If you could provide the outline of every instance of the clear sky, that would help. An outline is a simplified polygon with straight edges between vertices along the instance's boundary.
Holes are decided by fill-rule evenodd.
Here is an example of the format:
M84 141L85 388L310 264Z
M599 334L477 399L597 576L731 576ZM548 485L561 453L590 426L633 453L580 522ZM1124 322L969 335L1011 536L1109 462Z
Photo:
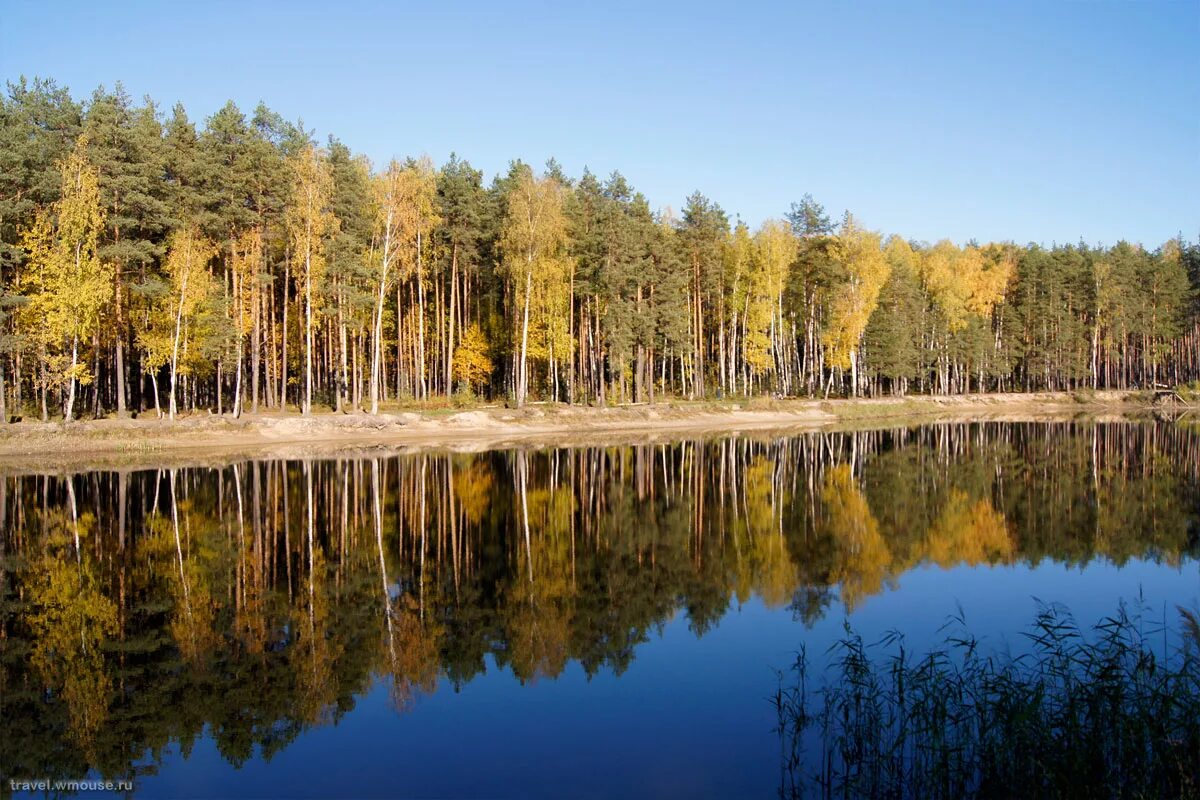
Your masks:
M204 119L231 98L247 111L261 99L289 119L301 118L322 139L332 133L379 165L393 156L428 154L439 163L454 150L491 176L517 157L538 165L554 155L573 176L586 166L603 176L617 168L657 207L677 207L696 188L751 224L781 214L807 191L836 215L848 208L868 226L918 239L1112 242L1121 237L1156 245L1179 232L1194 240L1200 231L1200 2L721 3L441 3L20 2L0 0L0 77L51 76L79 97L120 80L134 97L149 94L166 109L181 100L194 119Z

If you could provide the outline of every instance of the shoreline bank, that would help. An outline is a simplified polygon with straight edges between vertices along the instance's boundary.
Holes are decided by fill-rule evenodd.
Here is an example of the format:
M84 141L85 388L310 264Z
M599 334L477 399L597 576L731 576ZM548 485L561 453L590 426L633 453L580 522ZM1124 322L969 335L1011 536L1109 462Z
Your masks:
M230 416L194 415L175 419L102 419L65 423L19 422L0 427L0 471L44 470L90 462L104 465L242 457L334 455L365 450L439 447L462 450L481 450L517 444L591 444L674 438L686 433L706 434L779 429L798 431L880 426L934 421L1031 421L1068 418L1084 415L1100 419L1119 419L1152 409L1152 399L1147 393L1131 391L1101 391L1084 393L1051 392L843 399L754 399L735 401L673 401L602 408L556 404L530 404L520 409L493 406L468 409L392 410L374 416L366 413L321 413L306 417L292 413L245 414L237 420Z

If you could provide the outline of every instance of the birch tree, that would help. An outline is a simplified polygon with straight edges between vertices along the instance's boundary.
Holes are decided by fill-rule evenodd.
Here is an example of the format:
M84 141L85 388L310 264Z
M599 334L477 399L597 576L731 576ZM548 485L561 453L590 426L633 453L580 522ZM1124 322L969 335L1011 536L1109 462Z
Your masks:
M72 421L78 385L89 385L94 378L86 363L80 360L80 350L96 330L102 314L113 294L113 269L98 257L97 246L104 223L96 169L88 161L88 140L86 134L78 139L72 152L60 164L62 197L51 206L38 211L31 225L24 231L23 244L28 254L28 266L37 290L25 310L27 319L44 349L51 379L65 388L63 411L65 420Z
M311 144L302 149L292 159L293 181L292 203L287 210L286 219L292 251L300 266L304 300L305 325L304 388L302 411L305 415L312 414L314 329L314 315L326 262L325 253L326 239L337 227L337 218L327 209L333 188L331 174L324 154Z
M246 337L252 332L254 311L259 301L260 286L258 277L261 269L263 257L262 231L257 227L245 232L232 243L231 271L231 313L236 339L236 368L234 396L232 414L236 419L241 416L243 405L243 382L245 346Z
M881 250L879 234L862 229L848 213L833 248L833 258L845 277L834 289L828 326L821 337L830 366L841 369L849 368L851 375L851 391L854 396L858 393L858 357L861 340L871 315L877 304L880 292L890 273L890 266Z
M197 226L192 225L175 232L171 237L165 268L171 289L167 306L158 313L156 328L169 330L169 359L170 373L169 396L169 418L174 419L178 410L177 393L181 371L181 358L186 348L188 332L196 320L204 303L214 289L214 281L208 269L208 263L217 252L216 246L201 234ZM165 337L152 334L142 339L147 352L147 360L152 363L163 357L154 351L162 349Z
M393 273L402 242L399 233L399 221L402 211L402 167L393 159L386 171L374 179L376 222L376 244L373 254L373 261L375 265L377 290L374 305L371 368L369 390L372 414L378 414L381 388L381 364L383 357L383 323L386 294L393 279Z
M552 178L537 178L527 167L522 169L507 198L506 212L501 240L504 270L517 314L514 326L516 359L513 380L517 406L523 406L528 397L531 312L537 293L542 301L560 294L570 274L565 252L567 230L561 186Z
M427 254L432 244L432 231L441 222L437 212L437 193L436 174L428 157L416 161L410 160L401 170L397 180L398 198L398 233L400 238L399 259L404 278L414 282L417 302L415 317L416 329L415 386L418 399L428 398L428 384L426 374L426 272ZM398 319L401 302L398 294Z

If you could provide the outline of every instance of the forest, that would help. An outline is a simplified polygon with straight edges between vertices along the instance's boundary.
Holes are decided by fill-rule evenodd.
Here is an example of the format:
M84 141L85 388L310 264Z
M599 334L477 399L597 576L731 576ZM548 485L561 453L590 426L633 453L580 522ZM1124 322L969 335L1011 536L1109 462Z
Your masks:
M847 212L837 218L808 194L754 230L698 191L679 210L654 210L621 174L568 176L553 158L540 171L518 160L491 180L455 154L439 167L423 156L376 166L331 135L325 142L261 104L248 115L231 102L198 125L179 104L167 112L148 98L138 104L119 85L79 101L52 80L21 78L0 99L0 418L73 419L148 412L167 417L202 410L218 414L298 409L377 412L386 405L490 402L626 403L764 395L778 397L1134 388L1186 383L1200 379L1200 245L1179 236L1154 248L1119 240L1115 245L921 242L872 231Z

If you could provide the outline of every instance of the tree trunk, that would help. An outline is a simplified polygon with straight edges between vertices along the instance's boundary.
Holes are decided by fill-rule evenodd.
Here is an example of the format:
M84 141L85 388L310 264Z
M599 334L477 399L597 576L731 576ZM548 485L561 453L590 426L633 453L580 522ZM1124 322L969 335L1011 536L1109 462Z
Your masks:
M69 422L72 421L73 409L76 391L76 383L75 372L77 367L78 345L78 337L77 335L72 338L72 349L71 370L69 380L69 391L65 409L65 421Z
M286 410L286 393L288 368L287 361L288 325L288 285L290 281L290 259L285 257L285 279L283 283L282 300L281 354L279 374L279 409L282 411Z
M305 356L305 394L302 414L307 415L312 414L312 354L313 344L312 321L312 290L311 267L311 253L306 253L305 295L305 345L306 349Z
M120 418L127 415L126 392L126 385L123 332L120 320L120 291L117 295L117 327L115 357L115 368L117 403L117 413Z
M235 419L240 418L242 411L242 384L243 362L243 338L239 336L237 348L235 385L234 389L233 404L231 410L232 415Z
M381 278L375 312L375 318L370 383L371 414L378 414L379 407L380 381L380 363L382 356L382 328L383 308L385 300L385 282Z
M171 361L170 390L169 401L169 418L175 420L177 409L176 391L178 370L178 359L180 343L183 307L188 279L186 271L181 285L179 303L177 309ZM189 265L186 269L191 269Z
M7 410L7 406L6 389L3 358L0 356L0 424L7 423L9 418Z
M457 295L457 258L458 246L456 242L452 247L451 264L451 277L448 304L448 332L445 353L445 383L447 395L453 394L453 368L455 325L455 310Z
M257 277L252 285L252 322L250 359L251 381L251 395L252 413L257 413L259 402L259 366L261 334L261 303L257 285Z
M157 378L157 370L150 373L154 395L154 404L157 418L161 419L163 415L161 410L159 396L159 388Z
M851 397L858 397L858 353L856 348L850 351L849 356L850 362L852 386Z
M524 303L522 330L522 336L517 391L517 404L519 408L524 405L526 398L528 383L527 351L530 298L532 286L532 268L527 273L526 289Z

